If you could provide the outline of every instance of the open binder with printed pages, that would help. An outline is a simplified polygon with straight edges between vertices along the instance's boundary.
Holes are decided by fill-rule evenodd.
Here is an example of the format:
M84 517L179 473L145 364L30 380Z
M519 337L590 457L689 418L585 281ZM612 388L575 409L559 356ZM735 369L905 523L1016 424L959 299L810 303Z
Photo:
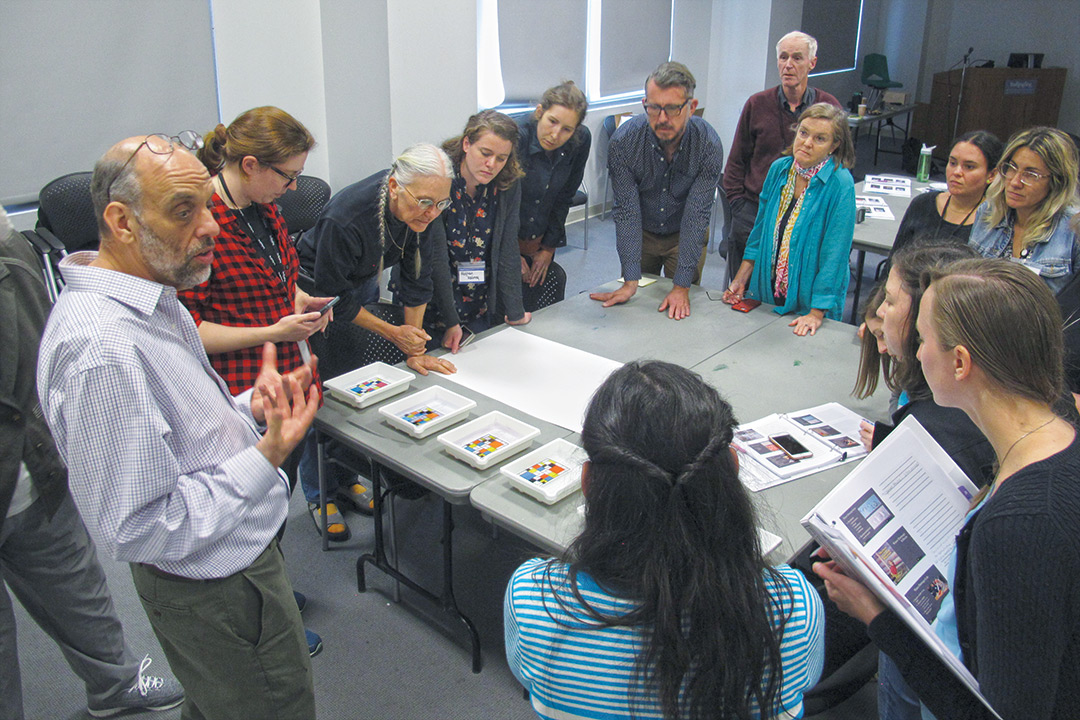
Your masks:
M753 422L741 425L736 429L732 443L739 454L740 478L749 489L755 492L860 458L866 454L859 435L859 426L864 418L839 404L834 402L791 413L772 414ZM770 438L792 435L811 455L795 459Z
M915 632L962 682L993 712L979 691L978 681L930 627L951 590L947 576L954 544L977 488L957 465L912 416L907 418L853 471L801 521L809 533L850 576L858 579Z

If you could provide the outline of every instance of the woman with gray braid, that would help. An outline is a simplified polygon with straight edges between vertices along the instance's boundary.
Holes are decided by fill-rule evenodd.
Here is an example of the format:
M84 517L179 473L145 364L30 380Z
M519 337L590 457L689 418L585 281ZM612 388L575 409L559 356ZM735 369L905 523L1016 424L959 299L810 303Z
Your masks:
M301 265L314 277L316 287L325 295L342 296L327 334L329 357L322 357L322 374L328 378L363 365L359 345L375 343L369 332L395 346L400 354L385 359L392 364L406 359L408 366L424 375L429 369L444 373L453 372L453 366L424 354L428 337L422 328L426 307L432 296L432 266L435 249L445 243L442 223L433 222L449 204L449 190L454 168L445 153L431 144L417 144L406 149L394 162L389 170L381 171L334 194L314 227L303 235L298 244ZM379 278L384 268L394 268L395 304L404 307L404 322L388 322L367 307L379 301Z
M505 600L506 652L511 669L529 692L533 708L541 718L765 718L802 716L802 693L817 682L823 661L823 612L820 598L801 573L786 566L769 566L761 553L752 501L738 478L738 460L730 445L736 422L730 406L694 372L666 362L632 362L612 374L591 399L581 437L589 459L582 472L586 527L561 558L528 560L511 577Z
M431 371L447 374L456 371L452 363L426 354L426 342L431 339L423 329L424 312L432 296L432 269L437 248L445 245L443 222L434 222L448 203L453 166L444 152L431 144L417 144L406 149L389 167L334 194L313 228L302 235L298 245L299 261L323 296L341 296L325 335L311 339L312 349L320 359L320 371L323 378L331 378L376 360L394 364L404 360L410 368L424 375ZM372 505L370 488L336 469L327 473L328 495L361 512L370 513ZM306 457L300 466L300 478L317 530L321 528L317 466ZM335 503L327 502L327 534L331 540L345 541L351 534ZM384 268L393 268L391 284L395 303L380 303L380 277Z

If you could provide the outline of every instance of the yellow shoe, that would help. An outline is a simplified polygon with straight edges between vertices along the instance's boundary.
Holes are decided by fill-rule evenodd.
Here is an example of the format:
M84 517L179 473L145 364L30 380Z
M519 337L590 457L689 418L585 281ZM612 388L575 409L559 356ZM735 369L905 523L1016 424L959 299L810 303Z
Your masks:
M339 501L346 505L350 506L355 511L365 515L372 515L374 506L374 498L372 489L365 484L356 482L348 486L339 489L337 495Z
M351 533L342 515L334 503L328 502L326 506L327 536L330 541L345 541L350 538ZM313 519L316 528L321 534L322 522L321 506L317 503L309 503L309 511Z

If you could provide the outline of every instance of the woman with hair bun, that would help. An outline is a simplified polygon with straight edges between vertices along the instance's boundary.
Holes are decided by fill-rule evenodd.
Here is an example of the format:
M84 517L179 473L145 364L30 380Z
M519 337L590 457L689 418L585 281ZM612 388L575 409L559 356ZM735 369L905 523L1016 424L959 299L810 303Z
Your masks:
M695 373L670 363L637 361L621 367L604 382L589 403L581 437L588 459L582 470L586 527L561 558L528 560L512 576L505 597L506 651L511 670L528 691L534 709L541 718L766 718L802 716L802 693L816 683L824 661L823 610L820 598L801 573L787 566L769 566L762 553L753 503L738 477L738 460L730 444L737 422L728 403Z
M219 226L210 278L206 283L177 294L192 314L211 363L235 395L253 386L261 367L263 343L276 343L279 369L289 372L304 363L297 344L325 327L328 319L317 312L330 298L314 298L296 286L299 264L285 221L274 201L293 188L315 141L307 129L287 112L275 107L257 107L240 114L228 127L220 123L204 137L204 146L195 153L213 177L212 213Z

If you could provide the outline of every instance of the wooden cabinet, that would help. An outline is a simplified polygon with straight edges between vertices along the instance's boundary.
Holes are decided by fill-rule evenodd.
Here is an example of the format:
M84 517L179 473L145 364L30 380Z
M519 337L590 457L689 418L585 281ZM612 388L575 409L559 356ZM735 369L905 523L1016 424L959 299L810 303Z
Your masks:
M979 129L993 132L1005 143L1015 131L1035 125L1057 126L1066 75L1066 68L1021 69L1017 68L968 68L964 82L957 134ZM962 68L935 74L931 93L930 114L925 141L929 145L936 145L935 156L946 158L953 133L957 104L960 99Z

